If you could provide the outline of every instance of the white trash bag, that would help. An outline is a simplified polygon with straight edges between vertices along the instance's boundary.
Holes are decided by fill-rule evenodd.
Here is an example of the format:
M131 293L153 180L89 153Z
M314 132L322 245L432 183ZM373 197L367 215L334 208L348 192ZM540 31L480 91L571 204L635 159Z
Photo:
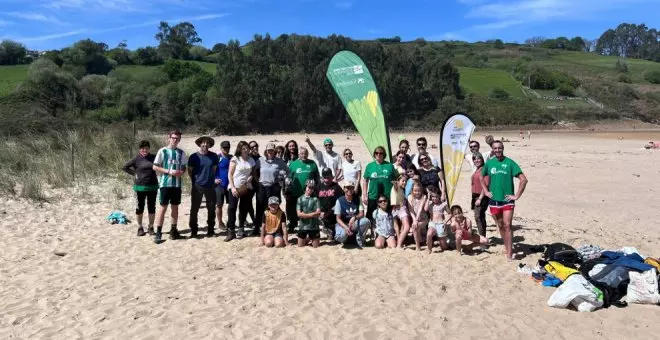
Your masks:
M628 303L647 304L660 304L660 295L658 289L658 276L655 268L651 269L643 272L630 271L629 274L630 282L628 286L626 300Z
M573 274L562 284L557 289L551 296L548 301L548 305L551 307L560 308L565 308L570 304L574 306L579 312L591 312L603 306L603 292L590 283L581 274Z

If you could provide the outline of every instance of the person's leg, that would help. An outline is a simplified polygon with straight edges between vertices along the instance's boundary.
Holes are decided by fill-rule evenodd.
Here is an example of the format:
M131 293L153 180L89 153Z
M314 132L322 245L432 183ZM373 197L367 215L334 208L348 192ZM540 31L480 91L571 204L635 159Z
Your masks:
M246 224L246 219L252 206L251 196L247 194L239 198L239 215L238 213L239 220L239 224L237 232L237 238L242 238L245 236L244 232L245 222Z
M415 226L411 226L411 228L413 235L414 241L416 246L416 250L421 251L421 242L422 232L423 226L420 224Z
M156 221L156 229L155 242L160 242L162 238L162 227L164 223L164 220L170 200L170 194L168 188L159 188L160 202L160 209L157 216Z
M297 239L298 247L304 247L307 241L307 232L304 232L299 230L297 234Z
M342 244L348 239L348 236L344 228L337 224L335 227L334 238L335 241Z
M428 253L430 254L432 253L433 243L433 237L437 235L437 233L435 228L430 222L426 237L427 239L427 245Z
M312 241L312 246L313 248L317 248L319 246L320 242L320 231L318 230L310 233L310 238Z
M449 249L449 246L447 241L448 237L440 237L439 240L439 246L441 250L441 252Z
M384 237L379 235L376 239L375 242L375 248L377 249L381 249L385 247L385 239Z
M178 219L178 209L181 202L181 196L182 192L181 188L172 188L172 194L170 204L171 202L171 222L170 239L179 239L180 237L177 227Z
M215 187L216 201L216 205L215 214L217 218L217 224L219 228L226 229L226 227L224 223L223 222L223 207L226 196L225 196L227 191L222 186L218 185Z
M298 223L298 219L296 211L296 204L298 197L292 195L288 195L286 199L286 213L287 219L289 222L289 233L293 233Z
M145 234L143 226L143 215L146 197L146 192L137 191L135 192L136 196L137 203L136 212L136 218L138 225L137 236L144 236Z
M505 209L502 214L502 229L501 231L506 252L508 260L513 260L513 249L512 238L513 238L511 226L512 222L513 214L514 213L513 208Z
M217 200L214 188L205 188L205 193L207 212L207 237L211 237L215 235L215 212L216 200Z
M198 214L202 199L203 193L203 188L196 185L191 186L191 201L189 221L189 227L191 231L190 235L191 239L197 237L198 231Z
M263 215L266 209L267 204L269 196L269 188L264 187L260 182L257 189L256 198L256 213L254 222L253 235L258 235L259 227L262 225Z
M272 235L265 235L264 240L264 245L269 248L274 246L275 242L274 243L274 239Z
M283 238L280 236L278 236L274 238L275 242L275 246L276 248L280 248L285 247L285 244Z
M148 222L149 220L148 231L149 235L153 235L155 234L154 229L154 224L156 209L156 204L157 196L158 192L154 190L155 191L148 191L147 194L147 200Z
M356 235L356 240L358 247L362 248L365 244L365 236L367 229L369 229L371 225L371 221L369 219L365 218L361 218L360 220L356 221L357 226Z
M248 194L246 194L247 201L249 202L249 205L246 205L246 219L249 214L249 216L253 224L256 224L254 207L252 203L257 191L255 185L255 189L251 190L250 190Z
M483 199L480 206L476 207L477 211L475 211L475 218L478 229L479 235L486 237L487 220L486 219L486 211L488 208L488 201L485 199Z
M464 235L463 230L456 230L455 237L456 247L456 251L461 255L463 255L462 246L463 237Z
M401 225L402 223L402 228L399 234L398 247L403 249L403 246L408 234L410 230L410 224L407 217L403 219L400 219Z
M237 235L235 234L236 228L236 217L238 206L238 198L233 196L232 192L228 192L227 195L228 206L228 210L227 235L225 239L225 243L231 240Z
M387 244L387 247L390 248L395 248L396 246L396 237L395 236L391 236L386 239Z

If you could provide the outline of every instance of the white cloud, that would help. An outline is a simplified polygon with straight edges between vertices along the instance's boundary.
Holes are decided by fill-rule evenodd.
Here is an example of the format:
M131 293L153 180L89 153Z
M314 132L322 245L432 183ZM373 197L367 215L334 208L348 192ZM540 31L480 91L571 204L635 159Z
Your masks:
M335 7L342 9L348 9L352 8L353 4L352 2L344 1L343 2L339 2L335 3Z
M8 15L17 18L28 20L46 22L62 25L68 24L63 22L52 16L48 16L41 13L25 12L9 12Z
M114 32L135 28L150 26L159 24L160 20L158 21L152 21L103 29L91 29L85 28L61 33L30 37L14 37L11 39L23 42L33 42L44 41L85 34L105 33ZM220 13L218 14L208 14L191 17L187 17L165 20L161 20L168 22L177 22L187 21L191 22L217 19L230 15L227 13Z

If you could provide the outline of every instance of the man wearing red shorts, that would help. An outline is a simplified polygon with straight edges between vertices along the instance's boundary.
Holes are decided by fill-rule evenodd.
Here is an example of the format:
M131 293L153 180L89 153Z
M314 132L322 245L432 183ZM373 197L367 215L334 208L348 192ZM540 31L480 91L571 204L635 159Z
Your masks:
M507 259L513 260L511 223L512 223L515 201L519 199L524 191L528 180L516 162L509 158L504 156L503 152L504 146L501 141L494 141L492 145L492 150L495 156L487 161L482 168L481 175L481 183L485 196L489 197L489 205L490 211L496 222L504 243ZM519 186L516 194L514 196L514 177L519 178Z

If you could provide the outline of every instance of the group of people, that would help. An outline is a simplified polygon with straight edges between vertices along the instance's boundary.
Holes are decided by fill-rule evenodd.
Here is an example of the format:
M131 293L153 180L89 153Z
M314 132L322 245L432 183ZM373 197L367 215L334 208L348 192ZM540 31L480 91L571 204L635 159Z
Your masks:
M306 147L292 140L281 147L269 142L261 155L257 141L239 141L232 154L229 140L221 142L219 153L211 152L216 140L209 136L201 136L195 142L200 149L188 157L178 146L182 133L176 129L168 135L168 144L153 155L147 141L140 141L138 154L124 165L124 170L135 177L134 185L137 201L138 236L152 235L156 243L162 242L164 220L168 207L171 211L170 239L181 238L177 225L183 175L187 174L191 181L190 238L198 237L198 213L204 198L207 210L207 236L214 236L216 223L227 231L225 241L244 238L248 215L253 223L252 236L259 236L261 244L270 247L283 247L289 245L289 235L296 232L298 246L319 246L322 232L329 241L344 244L353 243L359 248L365 247L365 236L370 229L376 248L403 248L410 232L418 251L425 241L430 254L436 238L441 251L450 249L452 244L462 254L462 241L469 240L475 245L485 246L487 242L485 210L489 207L502 236L508 258L512 257L511 223L515 202L523 193L527 180L517 163L503 155L504 144L488 135L486 140L492 149L482 155L478 141L470 141L469 163L472 167L472 205L478 230L473 233L471 220L465 216L460 205L447 206L444 178L437 159L427 152L427 140L423 137L416 139L417 153L409 155L410 143L402 139L391 163L386 161L388 151L381 145L373 150L373 160L363 168L350 149L345 149L341 155L334 150L334 142L329 138L323 139L323 148L318 149L309 138L305 139ZM143 221L145 202L148 210L148 226L145 232ZM513 180L517 176L521 183L515 195ZM228 204L226 226L223 217L223 205ZM156 198L161 208L156 216ZM286 203L286 210L281 209L282 200ZM310 150L316 160L310 159Z

